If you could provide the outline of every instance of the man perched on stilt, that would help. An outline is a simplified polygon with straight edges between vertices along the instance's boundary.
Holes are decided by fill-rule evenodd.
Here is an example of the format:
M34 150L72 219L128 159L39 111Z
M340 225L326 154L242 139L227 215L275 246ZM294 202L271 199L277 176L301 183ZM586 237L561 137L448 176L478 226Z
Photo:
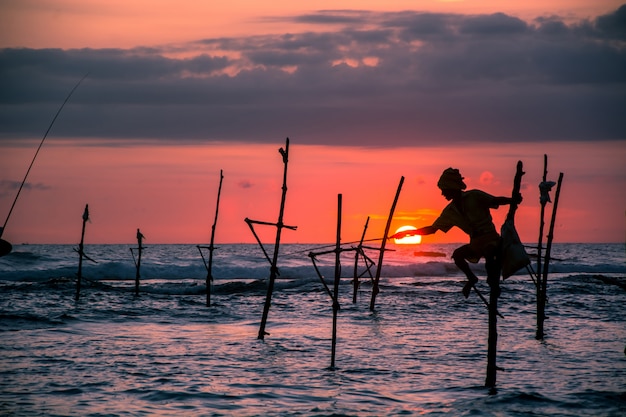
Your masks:
M521 194L517 193L514 198L506 197L496 197L480 190L474 190L464 191L467 187L458 169L448 168L442 174L437 184L446 200L451 201L432 225L423 227L419 229L403 231L391 236L391 238L400 238L412 235L428 235L440 230L447 232L454 226L458 227L470 236L470 242L456 249L453 253L452 257L455 263L465 274L468 280L462 291L466 299L478 279L471 270L467 261L477 263L480 258L485 258L485 264L487 272L487 281L491 284L499 281L501 267L499 254L500 238L492 219L490 209L495 209L502 205L519 204L522 200ZM499 288L499 286L492 286L492 288Z

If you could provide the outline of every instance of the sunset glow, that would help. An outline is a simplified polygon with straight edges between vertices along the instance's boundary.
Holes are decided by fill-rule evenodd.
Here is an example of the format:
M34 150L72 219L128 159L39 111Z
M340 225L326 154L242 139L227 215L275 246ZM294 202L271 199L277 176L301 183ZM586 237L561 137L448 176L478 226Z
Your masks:
M548 181L565 173L554 233L555 241L623 242L626 231L626 194L618 191L626 188L626 125L619 109L626 108L626 85L621 2L562 0L552 2L440 1L374 1L320 2L312 9L295 2L274 2L268 5L242 0L218 5L211 2L135 2L62 0L53 2L3 2L1 8L0 67L4 106L0 118L0 219L4 221L41 139L63 100L81 77L88 75L59 115L34 165L1 239L15 243L76 243L83 207L89 203L92 222L87 225L87 243L120 243L132 241L139 227L149 243L206 243L213 222L220 169L225 174L216 241L225 243L254 242L244 218L275 222L279 211L283 165L278 149L291 138L284 223L299 226L282 234L283 242L333 242L337 194L343 194L343 240L358 240L369 217L367 238L381 238L399 178L406 178L390 227L430 225L447 203L436 186L440 173L449 166L460 169L468 186L501 196L510 195L515 165L521 159L526 173L522 180L523 201L515 220L522 241L537 241L540 208L538 185L542 181L544 153L549 156ZM424 237L421 244L468 241L457 228ZM491 210L497 228L502 224L507 209ZM272 241L276 231L269 227L259 231L263 240Z

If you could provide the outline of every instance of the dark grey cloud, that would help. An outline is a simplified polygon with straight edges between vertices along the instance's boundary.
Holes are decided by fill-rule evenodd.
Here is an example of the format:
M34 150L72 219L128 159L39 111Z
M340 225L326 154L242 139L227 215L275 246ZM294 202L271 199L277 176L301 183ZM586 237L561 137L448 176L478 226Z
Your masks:
M371 17L375 17L373 13L367 11L357 10L323 10L313 14L304 14L288 19L294 21L301 23L308 23L330 25L363 25L367 23Z
M592 32L594 36L601 38L625 41L626 39L626 5L623 5L613 13L612 13L597 17L594 24L584 26Z
M21 182L8 180L0 180L0 197L5 197L9 196L14 197L16 192L21 186ZM22 187L23 191L40 190L48 190L52 188L50 186L42 183L35 183L25 182Z
M193 141L229 140L272 143L287 136L301 143L371 146L395 146L456 143L465 141L626 140L626 32L626 5L616 11L590 20L568 23L556 16L542 17L529 22L505 14L469 15L406 12L328 11L292 17L291 21L318 25L308 32L231 38L204 39L186 44L128 49L0 49L0 138L41 137L67 93L86 72L90 73L62 112L51 134L55 136Z
M475 16L465 19L460 26L460 33L467 34L493 37L494 36L505 36L525 33L528 29L527 24L520 19L506 15L502 13L496 13L491 15Z

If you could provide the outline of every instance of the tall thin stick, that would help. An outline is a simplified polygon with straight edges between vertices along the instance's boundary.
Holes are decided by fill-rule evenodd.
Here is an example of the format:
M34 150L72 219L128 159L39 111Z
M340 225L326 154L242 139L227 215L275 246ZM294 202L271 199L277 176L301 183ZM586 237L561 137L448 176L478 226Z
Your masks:
M211 230L211 235L209 248L209 255L207 268L206 287L206 305L210 307L211 301L211 285L213 281L212 270L213 257L215 232L217 223L221 191L222 187L223 176L223 172L224 171L220 170L220 180L218 190L216 206L214 221Z
M142 252L144 248L142 243L145 236L141 233L139 227L137 230L136 237L138 241L138 255L136 261L134 257L133 249L131 247L131 254L133 254L133 259L135 263L136 268L135 287L135 295L138 296L139 294L140 278L140 274L141 262Z
M545 307L547 300L547 283L549 268L549 264L551 257L551 251L554 234L554 229L556 220L556 216L563 177L563 173L560 173L558 178L557 187L555 195L549 231L547 236L546 249L543 268L540 297L538 301L541 305L541 328L536 331L538 331L537 336L539 336L539 331L541 331L541 339L544 337L544 329L543 322L545 318Z
M545 216L545 207L548 201L548 198L540 198L541 209L540 210L540 223L537 250L537 264L536 283L537 305L536 330L536 334L535 338L539 340L543 339L544 334L543 330L543 326L545 315L545 305L541 302L542 296L542 263L543 237L545 222L544 220ZM543 171L542 184L540 184L540 188L546 184L547 180L547 155L544 153L544 167Z
M340 259L341 249L341 229L342 207L342 194L338 194L337 227L336 239L335 256L335 273L334 280L333 303L333 319L332 338L331 361L331 368L335 369L336 340L337 338L337 316L340 308L339 301L339 288L341 269Z
M501 254L497 254L497 267L491 268L487 271L488 275L487 280L490 286L490 293L488 319L489 319L488 328L488 343L487 366L485 386L493 389L496 385L497 373L497 366L496 362L497 354L497 344L498 336L497 329L498 301L500 294L501 258ZM520 191L521 185L521 179L524 174L522 161L518 161L516 171L512 193L512 198L515 202ZM506 220L513 222L518 204L513 202L510 205Z
M86 204L82 218L82 229L78 252L79 254L79 260L77 276L77 282L76 289L75 300L78 301L80 296L82 275L82 263L84 256L85 258L84 251L84 237L85 233L86 223L89 219L89 213L88 204Z
M277 229L273 256L271 263L270 275L261 323L258 335L258 339L263 340L265 335L268 334L265 330L267 320L274 286L275 279L278 274L277 264L279 252L281 234L284 227L293 228L296 228L283 225L283 219L287 188L287 176L289 145L289 137L286 141L285 149L281 148L280 147L279 152L282 156L284 167L282 191L281 202L278 219L277 223L275 225ZM246 220L252 229L251 221L246 219ZM255 235L258 241L258 236ZM261 242L258 243L262 246Z
M362 235L355 253L355 259L353 279L353 303L356 303L357 299L357 294L359 285L358 264L359 257L360 257L362 252L363 243L369 223L370 217L368 216L364 227ZM366 268L367 266L367 258L366 260Z
M381 245L375 278L373 283L371 299L370 304L370 311L374 311L376 297L379 292L379 281L381 273L386 243L388 239L390 226L398 199L401 191L404 180L404 176L402 176L399 183L393 203L388 217L386 225L383 239Z

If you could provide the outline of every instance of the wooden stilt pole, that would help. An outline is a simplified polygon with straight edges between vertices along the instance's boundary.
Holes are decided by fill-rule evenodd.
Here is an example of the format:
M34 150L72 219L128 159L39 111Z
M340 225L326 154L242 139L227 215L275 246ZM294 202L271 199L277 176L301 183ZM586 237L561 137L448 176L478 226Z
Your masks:
M501 291L500 287L501 265L501 254L496 254L496 265L488 270L488 278L487 280L490 286L488 322L488 343L487 368L485 386L494 389L496 384L498 367L496 362L497 354L497 341L498 337L497 328L498 306L498 301ZM516 169L512 194L514 201L520 193L521 183L521 179L524 174L522 161L518 161ZM517 203L511 203L506 221L513 221L517 208Z
M497 353L497 341L498 337L497 328L497 316L494 310L493 306L497 307L498 297L495 291L499 288L499 284L491 284L489 316L488 317L489 321L488 326L488 344L487 367L487 374L485 383L485 387L494 388L496 384L497 374L497 367L496 363Z
M341 247L341 229L342 207L342 194L338 194L338 214L337 225L336 242L333 250L315 253L311 251L308 256L310 257L317 274L321 281L327 293L331 297L333 308L332 343L331 346L331 369L335 368L336 347L337 335L337 321L338 311L340 310L339 297L339 287L341 276L341 267L340 256L343 251ZM328 254L333 252L335 255L335 269L333 290L331 290L326 283L324 278L316 263L316 257L319 255ZM356 248L352 248L352 250L356 250Z
M282 156L284 167L282 193L280 209L277 223L273 224L277 229L273 257L271 261L271 266L266 298L260 327L258 335L258 339L263 340L265 335L268 334L265 330L267 320L275 281L278 274L277 264L282 230L284 227L294 230L298 227L292 226L287 226L283 224L283 219L287 188L287 174L289 147L289 138L287 138L285 148L280 148L279 152ZM245 219L252 230L257 240L264 252L267 258L269 259L258 237L254 231L252 223L263 224L271 224L269 223L253 221L249 219Z
M543 236L545 223L544 219L545 215L545 207L548 201L547 190L545 190L546 196L540 198L541 209L540 212L540 221L538 242L537 249L537 261L536 284L537 303L536 332L535 338L539 340L543 339L544 333L545 305L541 302L542 296L542 264ZM544 153L544 165L542 181L540 185L540 189L547 184L547 155Z
M401 191L404 180L403 175L400 180L394 200L388 217L383 238L381 245L377 267L377 269L373 284L370 305L370 311L374 311L376 297L379 292L379 281L381 273L385 248L386 243L388 239L390 226L398 199Z
M133 259L135 263L136 268L135 287L135 295L138 296L139 294L140 278L140 274L141 262L142 252L144 248L142 243L145 236L141 233L138 227L136 236L138 241L138 255L135 260L133 249L131 247L131 254L133 255Z
M338 194L338 204L337 227L335 255L335 270L333 296L333 314L332 337L331 362L331 369L335 369L336 342L337 338L337 316L340 308L339 301L339 288L341 269L340 259L341 251L341 229L342 207L342 194Z
M560 194L561 186L563 178L563 173L560 173L558 179L551 219L549 230L547 237L545 257L544 258L543 270L539 294L538 295L538 324L536 337L543 340L544 332L545 308L547 301L547 283L549 268L549 264L551 257L551 251L554 234L554 228L556 219L556 215Z
M355 259L353 279L353 303L356 303L359 284L358 263L359 258L362 253L363 242L366 234L370 218L368 215L361 238L361 239L356 250L355 255ZM366 267L368 267L366 258Z
M223 172L224 171L220 170L220 180L218 190L215 214L215 216L211 231L210 243L208 247L204 246L197 246L204 262L204 256L202 252L203 248L209 250L208 262L205 262L205 268L207 269L206 286L206 305L207 307L211 305L211 287L213 280L212 272L213 256L213 251L216 249L214 245L215 231L218 217L220 198L222 186L223 176Z
M80 297L81 286L82 276L82 263L84 256L85 258L84 251L84 237L85 233L86 223L89 219L89 214L88 203L85 207L84 212L82 216L82 229L78 252L79 254L79 260L77 276L77 282L76 289L75 300L78 301Z

